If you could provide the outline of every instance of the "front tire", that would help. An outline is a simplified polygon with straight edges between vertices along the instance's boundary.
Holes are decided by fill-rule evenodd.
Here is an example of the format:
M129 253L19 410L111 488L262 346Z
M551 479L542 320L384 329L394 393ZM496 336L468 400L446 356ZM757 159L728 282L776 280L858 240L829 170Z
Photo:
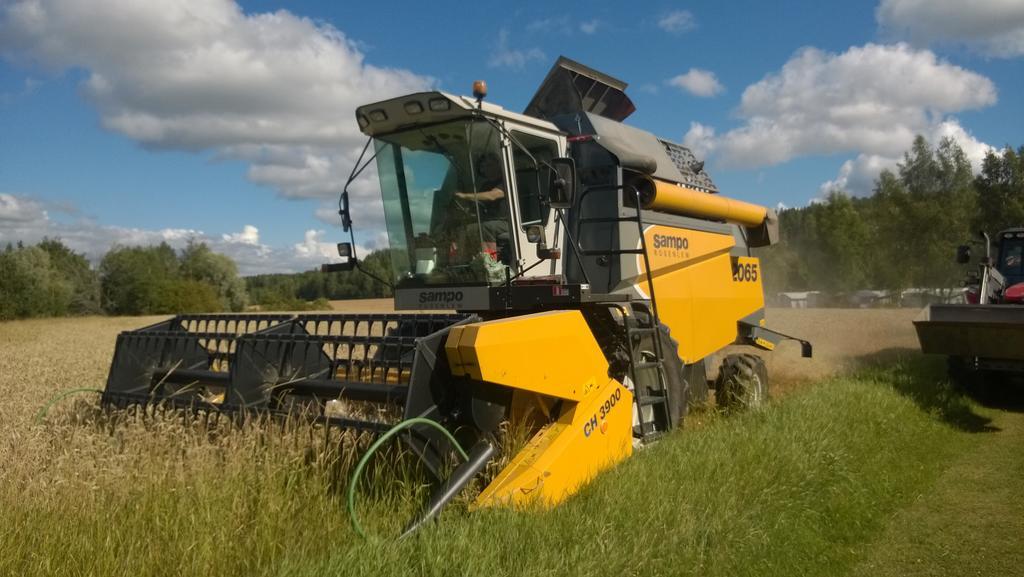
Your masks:
M761 357L751 354L735 354L727 356L723 361L715 385L715 391L716 403L719 408L727 412L734 412L754 408L764 407L768 400L768 378L766 365Z

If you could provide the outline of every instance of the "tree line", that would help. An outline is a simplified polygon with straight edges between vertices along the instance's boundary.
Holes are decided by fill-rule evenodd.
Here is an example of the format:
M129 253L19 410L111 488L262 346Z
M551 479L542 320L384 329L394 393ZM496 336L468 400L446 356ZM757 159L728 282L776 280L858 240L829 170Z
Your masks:
M331 300L390 297L392 293L391 288L359 270L326 274L317 271L310 271L292 274L269 274L250 276L245 279L247 290L253 301L264 309L295 310L312 307L327 308L326 301ZM360 260L359 267L381 279L388 279L392 277L389 249L372 252Z
M801 208L780 210L780 243L757 251L763 262L767 293L815 290L833 294L868 289L898 291L910 288L946 289L959 286L965 271L954 259L956 247L978 237L979 230L992 234L1011 226L1024 226L1024 147L990 151L984 158L980 173L975 175L965 154L953 139L945 138L934 147L919 135L895 170L884 170L875 182L873 195L859 199L839 190L830 192L823 200Z
M0 253L0 320L40 317L94 315L100 314L131 315L240 311L250 308L291 311L330 308L328 300L391 296L390 288L358 271L330 274L311 271L294 274L275 274L240 277L236 264L230 257L215 252L202 242L190 242L180 252L165 243L153 246L118 246L111 249L94 268L84 255L73 251L58 239L45 239L36 245L8 244ZM390 278L390 253L385 250L372 253L362 260L361 267L381 278Z
M132 315L199 312L240 311L248 305L247 291L235 264L229 257L214 252L204 243L191 242L179 252L166 244L144 247L115 247L104 256L97 268L93 268L84 255L74 252L58 239L45 239L36 245L7 245L0 255L0 320L34 317L101 314Z

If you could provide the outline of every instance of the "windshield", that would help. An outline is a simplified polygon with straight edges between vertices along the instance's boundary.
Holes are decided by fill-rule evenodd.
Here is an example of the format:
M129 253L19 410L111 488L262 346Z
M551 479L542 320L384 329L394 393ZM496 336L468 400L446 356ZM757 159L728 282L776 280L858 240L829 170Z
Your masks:
M501 153L500 136L493 126L483 121L461 120L378 137L375 141L378 171L395 280L401 284L494 284L504 282L507 268L515 262L511 237L506 182Z
M1004 238L1001 245L999 259L997 267L999 271L1007 280L1009 285L1024 281L1024 233L1016 233L1015 238L1009 238L1012 233L1008 233Z

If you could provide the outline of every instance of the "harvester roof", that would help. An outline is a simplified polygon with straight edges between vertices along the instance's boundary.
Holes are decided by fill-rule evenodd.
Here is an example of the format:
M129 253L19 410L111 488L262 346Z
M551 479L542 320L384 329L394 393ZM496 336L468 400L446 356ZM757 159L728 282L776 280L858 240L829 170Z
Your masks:
M682 184L693 189L713 193L719 191L691 150L680 144L659 138L653 133L622 123L636 108L625 93L626 83L561 56L538 89L522 115L488 102L479 102L471 96L459 96L439 91L421 92L361 106L355 112L361 131L368 136L377 136L416 127L469 117L477 110L493 117L551 132L588 137L617 158L622 167L663 180Z

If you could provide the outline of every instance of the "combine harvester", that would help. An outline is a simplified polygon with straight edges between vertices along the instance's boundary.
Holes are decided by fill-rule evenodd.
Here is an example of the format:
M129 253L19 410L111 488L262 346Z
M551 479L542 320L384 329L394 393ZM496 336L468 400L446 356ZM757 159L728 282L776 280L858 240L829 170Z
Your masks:
M928 305L914 323L923 352L948 356L949 375L955 383L969 389L976 389L998 381L1003 377L1024 377L1024 270L1024 228L1012 228L998 234L997 259L992 258L992 243L988 234L981 233L986 256L980 258L979 271L968 276L967 304ZM971 260L970 245L961 245L957 252L957 262L967 265Z
M681 424L689 403L702 402L713 386L719 406L759 405L767 398L766 366L758 355L724 353L734 343L769 350L788 337L765 327L762 270L750 250L777 241L777 215L764 207L722 197L689 149L621 123L635 110L620 81L564 58L557 62L522 115L485 102L486 85L475 83L473 99L435 91L413 94L359 107L355 119L368 140L348 184L376 159L390 245L396 310L458 311L440 314L188 315L120 335L103 402L117 407L155 402L209 410L269 414L305 413L328 424L400 436L438 478L439 486L423 516L409 527L429 518L502 451L496 432L504 421L530 430L528 443L480 494L475 505L558 504L599 472ZM345 262L323 266L325 273L359 268L352 242L337 245ZM468 459L446 478L440 479L443 460L458 452ZM346 184L339 208L344 230L352 233ZM801 340L803 356L811 356L810 344Z

